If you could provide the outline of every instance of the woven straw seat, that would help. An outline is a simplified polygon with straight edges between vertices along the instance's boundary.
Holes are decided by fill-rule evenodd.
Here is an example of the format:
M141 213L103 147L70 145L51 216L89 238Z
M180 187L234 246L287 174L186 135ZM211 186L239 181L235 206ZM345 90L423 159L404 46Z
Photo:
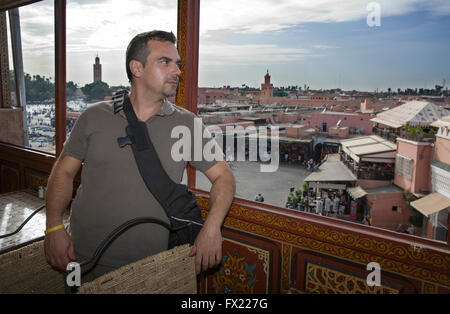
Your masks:
M126 294L137 293L141 294L150 293L156 293L197 294L197 285L195 269L195 257L189 257L190 248L188 244L140 260L117 269L81 286L77 292L81 294L88 294L101 293L108 294L119 293ZM19 249L0 255L0 294L11 293L28 294L32 293L47 294L57 294L65 292L64 277L61 273L52 269L48 264L44 255L43 240Z

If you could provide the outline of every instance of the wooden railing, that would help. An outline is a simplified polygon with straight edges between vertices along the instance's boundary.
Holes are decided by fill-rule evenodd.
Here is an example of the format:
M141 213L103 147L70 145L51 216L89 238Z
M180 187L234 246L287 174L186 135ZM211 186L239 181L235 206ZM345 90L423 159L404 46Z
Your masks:
M290 293L294 292L323 293L450 293L450 246L445 243L358 224L272 206L236 199L225 221L223 232L224 236L222 265L202 278L201 291L205 293ZM366 281L368 274L367 265L373 262L379 264L381 271L381 286L369 287ZM209 197L207 192L195 191L205 218L209 207Z
M446 243L335 219L239 199L235 199L223 226L223 258L220 267L203 275L200 284L200 292L207 293L375 293L450 293L450 246ZM51 155L6 144L0 144L0 188L1 192L30 188L35 189L40 185L45 185L55 157ZM372 270L367 270L368 263L377 263L380 267L380 286L369 287L366 280ZM204 217L209 213L209 193L194 189Z

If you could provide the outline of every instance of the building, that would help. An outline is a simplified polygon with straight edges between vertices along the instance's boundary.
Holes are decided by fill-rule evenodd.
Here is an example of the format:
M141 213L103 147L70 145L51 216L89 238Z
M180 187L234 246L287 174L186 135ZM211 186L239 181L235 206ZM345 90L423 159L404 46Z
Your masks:
M102 81L102 66L100 62L100 57L99 59L98 54L95 59L95 63L93 66L93 76L94 82L101 81Z
M232 96L235 95L233 91L226 87L222 87L224 88L198 88L198 104L206 105L215 104L216 104L216 101L227 100L231 99Z
M357 177L357 185L353 188L348 189L349 194L353 200L353 204L355 208L356 214L372 226L395 231L399 231L399 226L408 226L408 219L413 213L408 209L403 196L403 190L391 183L394 178L395 157L397 149L397 145L385 139L375 135L370 136L360 137L351 139L341 140L342 150L342 161Z
M395 144L375 135L360 137L349 139L341 140L342 150L342 157L343 161L356 176L361 180L391 181L394 177L394 171L395 155L397 147Z
M443 117L450 115L450 112L443 107L430 102L422 101L412 101L378 114L371 121L376 123L374 130L376 134L395 142L395 139L399 136L414 140L418 139L418 135L422 138L434 138L434 134L429 134L420 131L428 131L431 124ZM417 131L411 130L410 127L417 129Z
M330 157L318 167L318 169L310 174L304 181L308 184L308 206L310 211L314 211L317 199L323 199L327 196L333 199L333 195L337 195L342 198L345 209L344 213L348 216L350 212L349 199L347 189L354 187L357 181L357 178L339 159L332 155L328 155ZM363 217L359 217L355 214L353 217L354 221Z
M262 105L266 104L270 104L270 98L274 97L273 96L274 88L270 81L271 79L271 75L270 77L269 72L267 69L267 73L264 78L265 80L264 84L261 84L261 88L260 103Z
M370 98L366 98L361 104L360 111L363 113L377 113L385 111L396 107L400 105L402 104L397 100L393 99L386 99L382 101L379 102L374 99Z
M436 141L433 148L427 149L431 151L424 156L431 157L424 160L429 163L424 165L420 175L426 178L429 181L425 183L428 187L430 193L411 203L411 205L425 216L424 227L423 233L429 238L447 242L450 238L448 230L450 225L449 213L450 207L450 129L447 127L441 127L436 135ZM410 173L414 174L418 168L414 166L418 161L414 160ZM450 117L446 117L448 121Z
M348 294L367 293L425 294L430 293L450 293L450 285L448 264L450 248L448 243L436 241L346 221L337 221L336 219L245 200L237 194L223 227L223 263L215 270L211 270L201 275L199 289L202 294L244 293L249 294L303 293L343 293ZM14 201L13 194L25 189L37 192L39 187L45 185L54 163L60 152L66 138L64 124L56 123L56 155L43 152L37 152L19 145L13 145L8 141L0 143L0 193L6 193ZM183 61L187 69L196 67L198 63L194 51L198 50L200 5L198 0L178 0L178 34L180 55L186 56ZM195 113L197 84L185 79L186 86L178 92L177 105ZM204 215L208 215L211 201L209 192L195 189L195 176L188 169L188 187L196 197ZM382 272L381 286L368 286L366 279L371 272L366 267L373 261L378 262ZM60 6L64 1L55 1L55 30L64 27L66 6ZM0 2L0 11L10 10L37 0L7 0ZM56 85L56 95L62 95L65 89L64 78L66 68L57 67L55 80L62 83ZM26 241L39 240L45 229L45 220L43 225L37 225L36 234L26 233L27 240L22 238L20 245L27 245ZM7 218L23 218L14 211L2 216L1 224L8 224L17 219ZM23 130L8 123L0 123L4 127L0 132ZM55 46L64 48L65 34L55 37ZM56 63L65 59L65 49L58 49L55 57ZM0 254L4 253L4 245L17 245L6 239L0 239ZM64 122L66 117L66 110L57 110L57 118ZM64 109L65 98L55 104L57 109ZM78 174L74 188L81 183ZM17 268L13 265L11 269L11 276ZM7 119L2 108L0 115ZM323 100L310 100L322 104ZM105 2L105 10L110 9Z
M302 124L306 125L310 127L317 128L321 132L325 133L330 132L330 129L337 126L342 127L348 127L349 133L356 134L373 134L373 122L369 121L374 117L370 114L351 113L339 112L332 112L324 110L323 112L316 112L302 116L301 119Z

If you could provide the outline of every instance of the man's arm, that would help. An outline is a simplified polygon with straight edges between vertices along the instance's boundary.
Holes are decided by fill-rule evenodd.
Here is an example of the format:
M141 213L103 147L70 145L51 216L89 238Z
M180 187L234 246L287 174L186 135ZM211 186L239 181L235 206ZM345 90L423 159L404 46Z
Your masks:
M49 178L46 194L46 229L51 228L63 223L63 215L72 197L73 185L73 181L77 173L81 166L81 161L67 155L63 152L55 163ZM65 229L59 229L46 235L44 245L46 258L50 265L61 270L65 271L67 264L71 261L75 260L72 241Z
M222 254L222 240L221 227L233 200L235 192L235 180L232 172L226 162L221 161L206 171L205 174L212 183L210 194L210 210L203 227L196 239L193 247L191 251L191 256L196 254L196 272L200 273L201 269L205 271L209 268L216 266L221 262Z

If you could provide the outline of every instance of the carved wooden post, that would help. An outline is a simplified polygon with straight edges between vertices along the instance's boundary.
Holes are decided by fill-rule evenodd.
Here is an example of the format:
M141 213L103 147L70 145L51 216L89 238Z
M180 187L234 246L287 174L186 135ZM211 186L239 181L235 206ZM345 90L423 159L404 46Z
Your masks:
M200 0L178 0L178 17L177 42L178 50L182 60L181 76L175 104L197 114L198 75L199 41L199 26L200 4ZM188 188L195 188L195 169L188 165Z

